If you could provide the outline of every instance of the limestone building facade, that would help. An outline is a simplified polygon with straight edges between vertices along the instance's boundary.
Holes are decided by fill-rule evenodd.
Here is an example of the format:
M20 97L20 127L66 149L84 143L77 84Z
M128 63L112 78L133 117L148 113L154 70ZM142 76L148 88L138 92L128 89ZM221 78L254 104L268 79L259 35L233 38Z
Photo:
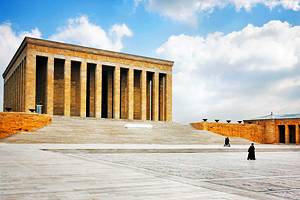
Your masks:
M47 114L54 115L123 119L132 119L162 121L172 121L172 72L173 62L165 60L127 54L80 46L57 42L33 38L26 37L13 57L3 74L4 84L4 109L20 112L30 112L29 109L35 109L37 105L42 105L42 112Z
M254 124L259 126L262 127L262 128L264 143L270 143L274 144L275 143L296 144L300 144L300 114L292 114L278 115L274 115L272 112L270 115L262 116L264 117L259 117L254 119L244 120L245 125L246 124Z

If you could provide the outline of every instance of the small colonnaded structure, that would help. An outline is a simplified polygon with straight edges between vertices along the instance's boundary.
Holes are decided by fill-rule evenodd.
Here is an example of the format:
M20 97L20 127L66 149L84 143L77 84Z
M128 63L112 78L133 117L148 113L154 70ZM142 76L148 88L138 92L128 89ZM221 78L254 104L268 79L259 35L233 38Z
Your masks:
M258 143L269 144L275 144L279 143L290 144L300 144L300 114L295 114L275 115L273 113L265 116L247 120L243 120L244 123L229 123L209 122L205 121L192 123L190 124L195 128L201 130L205 130L217 133L225 136L232 137L239 137L247 139Z

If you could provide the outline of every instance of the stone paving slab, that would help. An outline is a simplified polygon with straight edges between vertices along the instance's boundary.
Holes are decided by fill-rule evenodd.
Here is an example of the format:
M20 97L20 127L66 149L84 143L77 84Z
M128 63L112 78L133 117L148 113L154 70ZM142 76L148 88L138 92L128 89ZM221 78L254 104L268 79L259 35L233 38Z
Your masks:
M239 153L225 153L212 153L206 154L202 153L176 154L84 154L68 154L71 156L77 156L82 158L100 162L104 161L134 168L135 169L160 174L166 178L207 188L216 190L229 192L258 199L274 199L278 198L291 199L298 199L300 190L300 152L261 152L257 153L258 160L254 161L246 161L247 154Z
M106 162L92 161L60 153L56 153L41 150L32 146L7 145L0 145L0 200L17 199L110 199L200 199L252 199L242 196L218 191L166 178L162 175L150 173L143 171Z
M270 152L257 152L257 161L246 161L247 152L227 152L221 151L213 153L203 153L208 148L216 148L220 149L219 145L115 145L85 144L81 145L75 144L64 145L60 144L0 144L0 199L108 199L298 199L300 190L300 151L293 151L299 146L287 145L257 145L257 149L267 147ZM180 150L180 148L203 149L202 153L120 153L106 154L94 152L90 153L85 149L97 149L127 149L171 149ZM281 149L292 149L291 151L281 152L272 152L274 148ZM239 145L231 148L247 149L248 145ZM63 148L74 151L64 152Z

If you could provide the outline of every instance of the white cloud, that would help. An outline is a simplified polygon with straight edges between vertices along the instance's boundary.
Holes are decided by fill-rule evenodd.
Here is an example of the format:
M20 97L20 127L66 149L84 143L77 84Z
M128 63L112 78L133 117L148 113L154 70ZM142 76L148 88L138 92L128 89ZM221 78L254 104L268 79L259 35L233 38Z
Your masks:
M247 11L249 11L257 5L263 5L271 9L277 7L281 7L285 9L296 11L300 10L300 0L187 0L162 0L164 1L156 0L135 0L135 7L142 3L146 3L146 8L150 11L156 12L162 15L172 19L178 21L194 25L197 21L197 14L203 12L211 12L215 9L221 9L227 6L234 6L237 11L244 9Z
M125 36L130 37L133 35L131 30L124 24L114 24L108 32L106 31L100 26L89 21L88 16L81 16L77 18L73 18L69 19L66 26L58 28L57 33L53 34L49 39L59 41L65 42L82 45L92 47L100 48L109 50L120 51L123 47L122 40Z
M17 33L12 29L12 25L9 23L4 23L0 24L0 72L1 76L17 49L21 43L25 36L27 36L39 38L41 37L41 33L38 28L35 28L29 31L25 31L18 33ZM1 77L0 86L0 110L2 110L3 104L3 80Z
M116 51L121 51L123 47L123 37L131 37L133 34L131 30L124 24L113 24L110 30L106 31L98 25L90 22L87 16L81 16L76 18L71 18L67 21L67 25L63 27L58 28L56 32L48 38L48 39L59 41L93 47ZM1 76L25 36L29 36L39 38L41 38L42 34L37 27L29 31L25 31L17 33L12 29L12 25L9 23L2 23L0 26L0 71ZM3 80L0 83L0 110L2 110L3 102Z
M287 22L271 21L261 27L257 27L250 25L239 31L227 34L217 33L210 34L205 37L182 35L176 35L170 36L168 40L157 49L157 53L164 57L175 61L173 89L174 89L174 116L175 120L184 121L194 121L203 118L201 117L242 119L259 115L263 115L272 111L276 113L291 113L300 112L300 26L291 26Z

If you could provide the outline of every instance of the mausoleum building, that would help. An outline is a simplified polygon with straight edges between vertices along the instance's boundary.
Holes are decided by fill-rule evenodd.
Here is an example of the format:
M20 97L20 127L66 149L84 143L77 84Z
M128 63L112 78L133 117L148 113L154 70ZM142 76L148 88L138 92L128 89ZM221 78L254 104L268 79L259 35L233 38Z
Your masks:
M105 118L124 119L134 119L160 121L172 121L172 70L173 62L165 60L146 57L110 51L86 47L51 41L26 37L13 57L2 76L4 79L4 109L19 112L31 112L28 110L35 110L37 105L42 105L42 113L53 115Z

